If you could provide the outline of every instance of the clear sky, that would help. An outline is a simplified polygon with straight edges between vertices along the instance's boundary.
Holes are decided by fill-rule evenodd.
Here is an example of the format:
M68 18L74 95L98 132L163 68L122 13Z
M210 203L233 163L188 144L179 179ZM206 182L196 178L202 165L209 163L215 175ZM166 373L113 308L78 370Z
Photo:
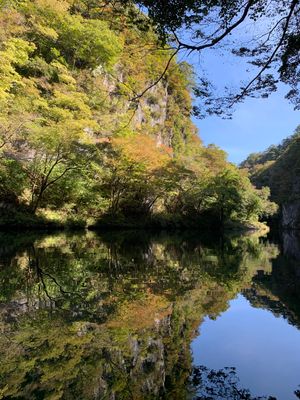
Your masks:
M231 120L224 120L218 117L209 117L203 120L193 120L199 129L200 136L206 145L212 143L216 144L227 152L229 160L233 162L238 163L245 159L250 153L264 150L272 144L278 144L283 139L292 134L295 129L300 123L300 112L293 109L293 105L288 102L284 97L289 90L289 88L281 84L279 90L266 99L252 99L248 98L244 103L238 105L236 110ZM256 74L254 68L241 59L231 55L223 50L221 51L208 50L204 52L187 57L184 54L181 59L184 59L193 65L197 76L203 76L203 74L212 81L220 92L225 85L232 87L238 87L242 79L249 81Z
M206 145L210 143L214 143L226 151L230 161L238 163L245 159L251 153L264 150L272 144L277 144L286 137L292 134L296 127L300 122L300 115L299 111L295 112L292 105L284 98L285 90L282 89L276 93L272 94L269 99L247 99L244 103L239 105L231 120L223 120L218 117L209 117L203 120L194 120L195 124L198 126L200 136Z

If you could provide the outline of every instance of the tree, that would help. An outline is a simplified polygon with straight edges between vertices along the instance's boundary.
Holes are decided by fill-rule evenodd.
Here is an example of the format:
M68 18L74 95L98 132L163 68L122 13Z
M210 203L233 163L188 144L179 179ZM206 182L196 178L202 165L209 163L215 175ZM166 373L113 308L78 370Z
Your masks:
M170 158L167 149L157 147L156 143L151 137L144 135L133 135L128 137L117 137L112 139L105 157L103 161L104 167L104 173L101 177L102 183L101 188L105 197L109 199L109 208L108 212L114 216L120 213L128 217L140 215L145 216L149 215L154 205L164 191L162 184L162 171L166 166Z
M218 370L209 369L207 366L197 366L193 368L191 380L191 384L196 394L193 398L196 400L208 399L215 400L223 398L235 400L276 400L276 398L272 396L257 396L253 397L249 389L241 388L238 376L234 367L228 367Z
M73 66L94 68L100 65L104 67L111 67L117 60L122 50L122 43L119 39L109 28L107 22L99 19L93 19L85 18L78 13L70 14L72 2L55 0L37 0L32 2L25 2L21 7L25 15L34 16L33 18L29 18L28 23L30 27L29 38L37 44L37 53L43 56L49 62L58 57Z
M198 115L203 115L203 106L205 106L208 113L221 114L248 96L260 95L266 97L276 89L279 81L289 84L291 88L286 97L294 103L296 109L300 108L299 75L299 52L300 48L299 21L298 15L300 8L299 0L272 0L268 2L261 0L249 0L245 1L237 0L227 2L216 0L211 1L203 0L169 0L165 1L141 0L135 0L136 4L146 8L160 35L163 43L169 43L173 49L172 58L181 51L198 52L211 48L217 50L222 46L233 54L242 57L249 57L249 63L257 69L252 78L242 84L237 92L228 91L222 96L216 97L212 95L209 82L201 78L199 84L194 93L203 99L203 105L195 110ZM257 31L256 26L260 23L264 30L261 35L254 34L246 39L246 46L238 36L244 27L253 24L253 32ZM131 0L122 0L127 5ZM230 38L236 33L235 41ZM165 74L168 67L167 63L166 70L161 73Z
M254 187L245 173L232 166L231 166L215 176L211 181L208 188L208 192L211 202L210 209L218 215L221 225L224 225L225 222L229 220L246 221L256 221L261 217L275 214L277 210L276 204L269 201L270 192L268 188L264 188L259 190Z
M214 146L204 147L191 120L192 108L191 89L194 85L194 76L191 67L185 62L177 62L175 51L184 50L184 45L178 42L177 30L188 24L182 20L177 27L160 23L156 13L162 4L157 4L157 10L150 8L156 3L143 1L138 4L149 7L149 12L157 25L133 4L122 5L122 1L70 0L2 1L0 11L0 110L0 196L5 206L7 201L23 213L29 209L40 216L65 214L68 219L70 211L85 216L91 220L107 214L136 222L138 216L147 223L154 214L156 222L197 224L205 212L217 215L222 211L225 219L249 218L259 213L257 195L247 185L236 187L242 179L226 160L226 153ZM226 6L213 0L207 4L207 11L228 13L238 2ZM178 5L184 5L187 19L200 10L189 8L192 3L178 1ZM229 169L235 176L233 180L221 173ZM223 197L228 209L220 210ZM241 200L244 208L235 204ZM161 43L155 30L160 32ZM228 21L236 21L233 15ZM29 220L38 220L29 215Z

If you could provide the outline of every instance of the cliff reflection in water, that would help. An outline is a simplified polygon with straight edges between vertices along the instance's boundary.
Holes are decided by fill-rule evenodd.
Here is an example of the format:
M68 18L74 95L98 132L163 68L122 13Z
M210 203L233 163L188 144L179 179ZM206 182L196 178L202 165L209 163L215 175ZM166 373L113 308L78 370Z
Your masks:
M252 306L267 309L277 316L282 316L291 324L300 329L300 233L296 231L282 232L280 240L281 250L280 254L273 261L271 274L260 273L255 276L251 287L242 292L252 305Z
M190 344L205 316L215 318L228 307L228 302L242 291L256 307L267 307L274 312L282 313L294 324L299 324L299 273L292 260L288 271L280 269L281 257L277 246L259 238L249 236L211 241L188 236L150 236L146 234L125 232L100 237L93 233L82 235L68 235L62 234L40 237L2 235L0 251L0 322L1 326L0 347L0 399L170 399L203 398L203 384L207 388L214 371L192 366ZM234 370L225 370L223 390L233 390L238 385ZM243 397L231 397L252 399L248 391L237 390ZM295 273L298 277L294 292L290 290L290 282L295 280Z

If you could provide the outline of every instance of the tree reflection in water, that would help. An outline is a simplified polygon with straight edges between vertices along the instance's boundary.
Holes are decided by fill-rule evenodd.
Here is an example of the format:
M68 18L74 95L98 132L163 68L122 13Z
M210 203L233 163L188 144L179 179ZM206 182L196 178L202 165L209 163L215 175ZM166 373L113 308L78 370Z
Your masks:
M276 400L276 398L271 396L263 396L253 397L248 389L244 389L240 388L239 380L234 367L225 367L224 369L218 370L210 369L204 366L193 367L191 382L192 389L197 393L193 398L195 400L221 400L225 399L236 400Z
M264 277L269 276L272 269L272 260L278 258L278 246L252 236L213 240L187 235L156 235L126 232L99 237L91 232L84 235L69 235L61 234L41 237L19 236L1 238L0 301L0 398L9 399L164 399L181 400L187 398L217 399L228 394L228 398L253 399L248 390L241 390L234 370L210 371L204 367L193 369L190 345L204 316L215 318L228 307L228 302L243 290L250 290L253 278L259 269Z

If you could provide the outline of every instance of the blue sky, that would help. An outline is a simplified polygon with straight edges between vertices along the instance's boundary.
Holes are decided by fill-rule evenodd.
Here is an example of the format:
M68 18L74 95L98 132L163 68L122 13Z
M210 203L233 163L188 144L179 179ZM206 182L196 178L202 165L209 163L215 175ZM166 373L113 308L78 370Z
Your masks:
M247 99L244 103L239 105L231 120L223 120L217 117L209 117L203 120L194 120L199 129L199 135L205 144L214 143L223 149L228 153L228 159L233 162L238 163L245 159L251 153L265 150L269 145L278 143L287 136L291 135L300 121L299 111L295 112L292 105L288 101L284 99L285 90L282 88L267 99Z
M205 145L212 143L216 144L227 152L229 160L233 162L238 163L245 159L250 153L261 151L265 149L272 144L278 144L283 139L292 134L295 129L300 123L300 112L293 109L293 105L288 102L284 97L290 88L281 84L278 91L266 99L252 99L248 98L244 103L238 105L234 114L231 120L224 120L218 117L209 117L203 120L193 120L199 129L199 134ZM209 50L187 57L183 54L179 59L187 61L193 65L196 73L199 77L204 75L212 81L220 93L225 85L231 87L239 87L242 78L249 82L255 74L255 69L243 60L230 54L223 49L218 51L213 50Z

